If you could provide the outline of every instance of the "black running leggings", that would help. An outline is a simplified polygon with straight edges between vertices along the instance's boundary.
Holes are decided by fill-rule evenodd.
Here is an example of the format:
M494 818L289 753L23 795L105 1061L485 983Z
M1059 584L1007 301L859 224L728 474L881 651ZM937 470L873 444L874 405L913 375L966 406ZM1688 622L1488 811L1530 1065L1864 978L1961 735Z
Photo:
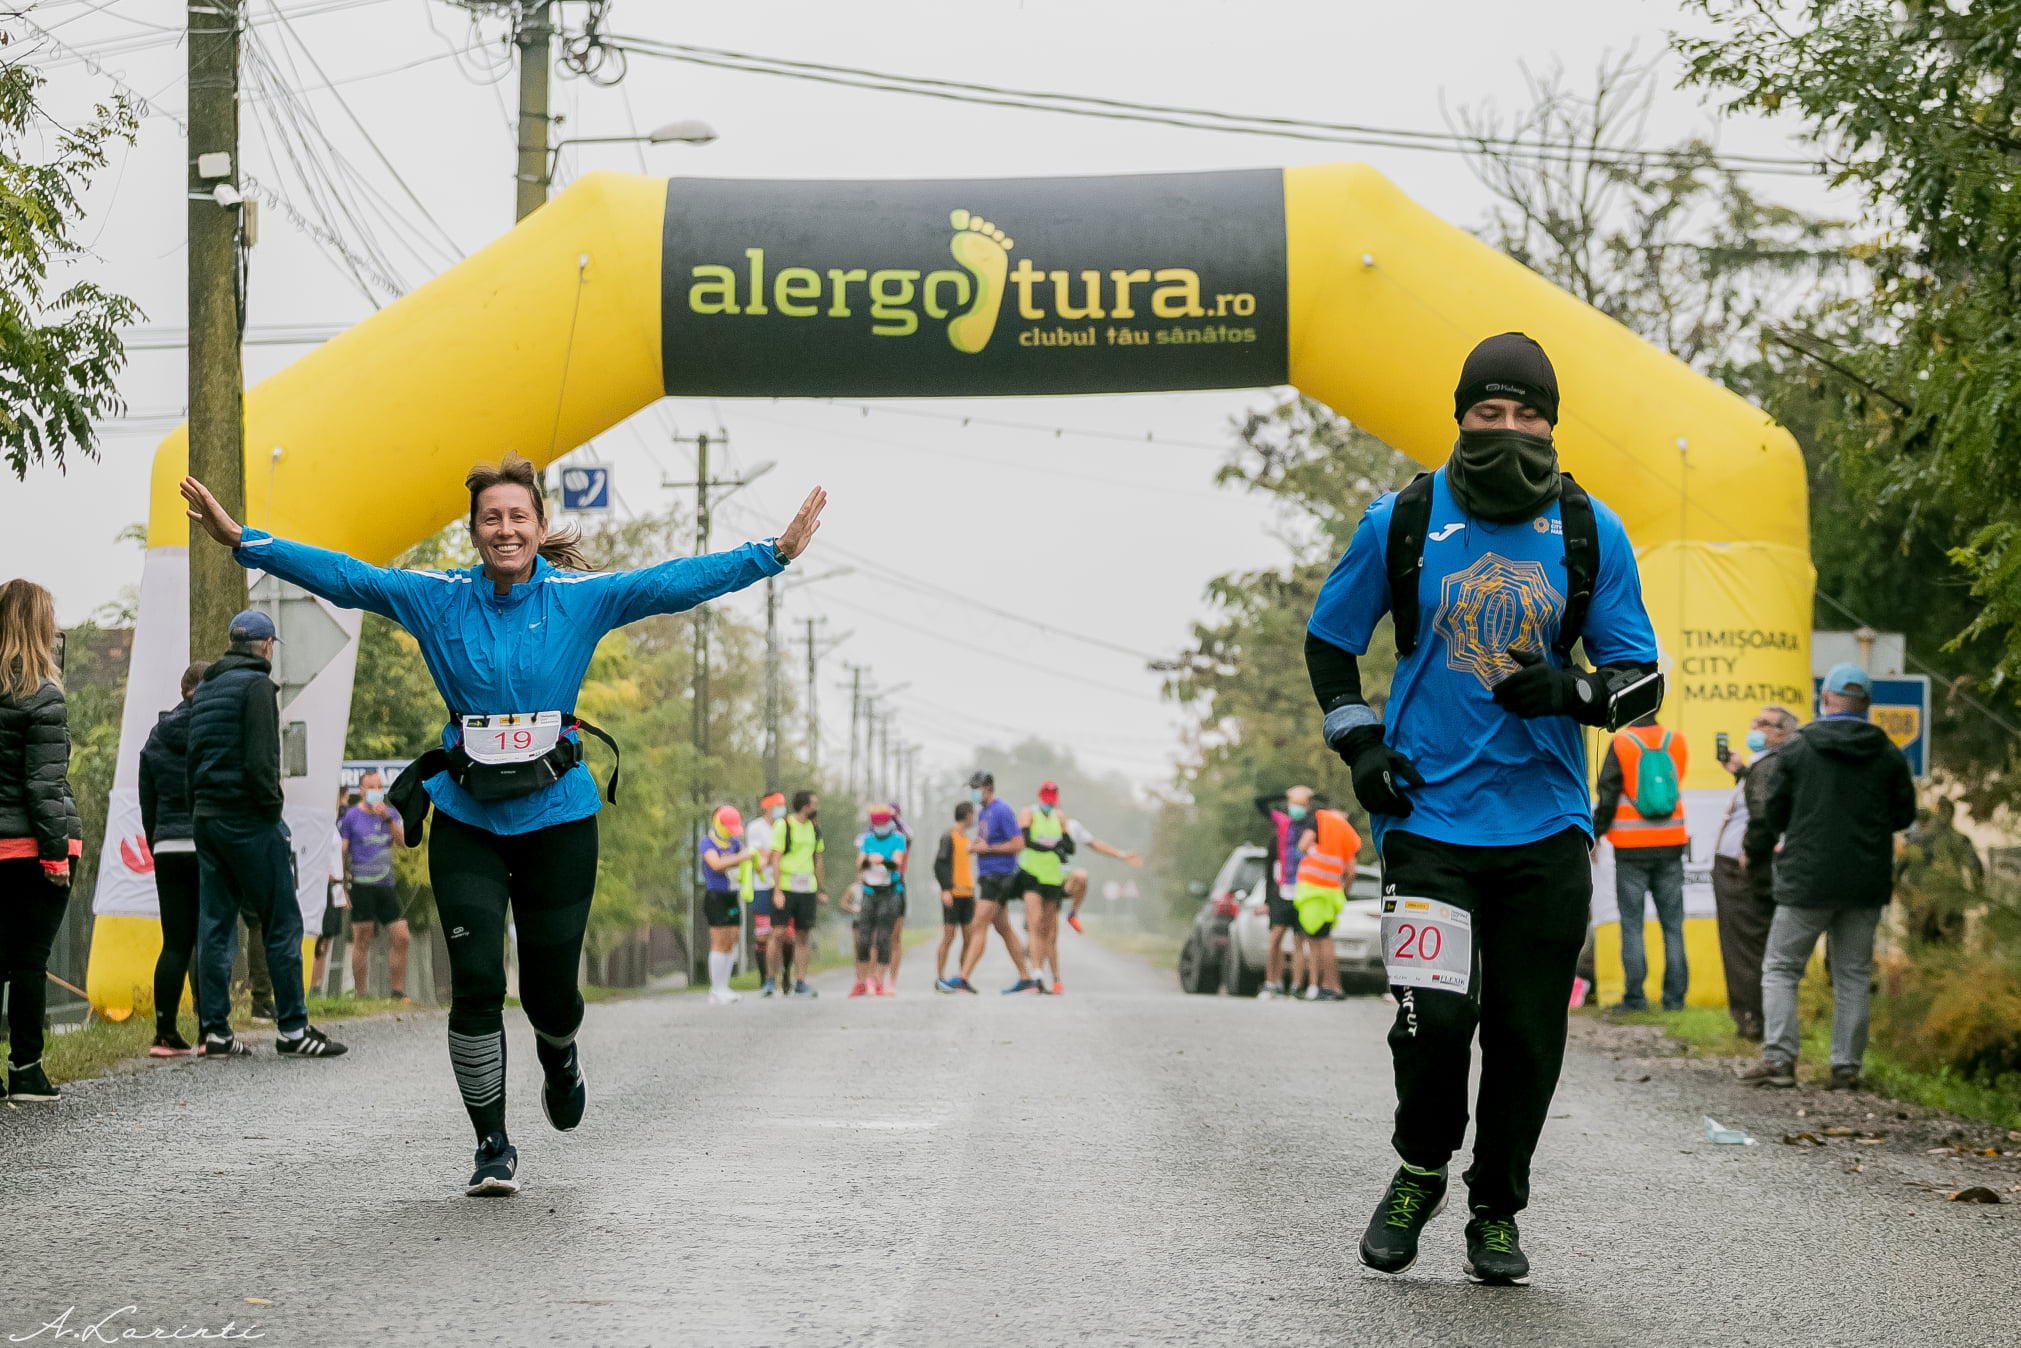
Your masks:
M536 1034L536 1048L545 1068L557 1066L566 1056L584 1015L576 976L597 873L598 837L595 816L522 834L500 835L467 825L436 811L430 833L430 879L451 962L452 995L448 1026L452 1064L478 1139L503 1129L505 1065L502 1006L506 991L504 947L508 903L516 932L520 1002Z
M47 963L70 900L70 889L50 882L38 859L31 857L0 860L0 986L8 989L9 1059L13 1066L26 1067L41 1061L47 996ZM78 862L72 857L73 875Z
M198 861L194 852L154 854L154 871L163 943L154 974L154 1001L158 1034L174 1033L184 985L190 970L197 938L199 906ZM247 943L248 955L261 947L258 940ZM190 980L193 992L195 980Z

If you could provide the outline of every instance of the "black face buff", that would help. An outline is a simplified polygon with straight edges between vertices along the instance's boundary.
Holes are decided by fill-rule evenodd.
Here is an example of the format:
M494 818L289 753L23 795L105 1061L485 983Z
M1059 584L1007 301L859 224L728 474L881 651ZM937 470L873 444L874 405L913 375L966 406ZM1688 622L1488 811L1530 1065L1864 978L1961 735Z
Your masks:
M1523 333L1511 332L1488 338L1476 346L1463 365L1455 395L1455 420L1477 403L1494 398L1509 398L1538 410L1554 427L1558 420L1559 390L1554 368L1541 346Z
M1559 496L1561 484L1553 441L1511 429L1462 429L1445 467L1447 485L1457 503L1472 517L1496 523L1521 522L1534 516Z

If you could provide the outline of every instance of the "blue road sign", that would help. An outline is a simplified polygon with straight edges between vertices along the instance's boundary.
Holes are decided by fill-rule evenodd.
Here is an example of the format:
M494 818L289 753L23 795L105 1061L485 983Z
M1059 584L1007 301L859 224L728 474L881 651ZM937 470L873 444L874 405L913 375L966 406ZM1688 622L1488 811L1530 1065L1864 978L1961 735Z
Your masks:
M610 510L610 488L611 468L601 465L581 465L565 468L562 474L562 509L575 512L604 511Z
M1931 693L1930 679L1925 675L1874 678L1869 720L1881 727L1904 753L1915 777L1920 780L1929 776L1929 752ZM1813 711L1817 712L1822 678L1813 678Z

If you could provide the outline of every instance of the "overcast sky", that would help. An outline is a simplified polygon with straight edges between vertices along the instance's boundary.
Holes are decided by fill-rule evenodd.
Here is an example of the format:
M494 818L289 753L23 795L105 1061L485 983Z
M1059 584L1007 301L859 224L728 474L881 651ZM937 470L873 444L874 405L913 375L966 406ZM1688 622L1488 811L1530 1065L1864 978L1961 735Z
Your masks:
M788 617L825 616L832 632L854 632L831 660L868 664L898 695L904 733L944 765L978 741L1038 733L1149 786L1167 780L1180 719L1136 656L1051 636L882 577L908 576L1149 655L1180 647L1211 575L1282 561L1266 507L1210 485L1232 418L1275 395L1252 392L849 404L669 399L604 437L583 455L613 464L622 509L664 509L660 477L688 478L692 460L668 435L726 429L735 463L778 466L717 516L721 542L773 534L810 483L830 488L829 518L803 574L854 564L855 572L793 594ZM971 6L872 0L694 6L614 0L611 32L915 75L1243 112L1440 130L1443 106L1524 103L1523 72L1559 61L1583 81L1604 54L1634 47L1666 71L1651 123L1652 141L1710 132L1726 150L1790 153L1789 126L1716 121L1696 94L1671 92L1678 64L1663 54L1678 8L1651 0L1451 0L1403 5L1352 0L1031 0ZM1476 225L1489 202L1459 156L1194 131L942 102L635 57L617 87L557 80L563 136L619 135L694 116L721 133L708 147L580 146L561 155L562 180L593 168L724 177L980 177L1200 170L1363 159L1451 222ZM276 20L273 0L251 0L256 55L305 96L320 132L391 204L367 221L398 282L410 287L509 228L513 201L513 73L493 21L473 30L466 11L438 0L284 0L292 23ZM168 0L42 0L28 15L66 45L98 55L98 71L46 41L49 110L71 120L121 84L146 94L153 112L88 197L92 277L139 300L151 325L180 326L184 313L183 7ZM1 485L0 575L28 575L55 591L62 620L75 623L139 578L140 554L113 535L145 517L149 461L186 401L182 350L135 351L121 384L134 419L107 427L104 461ZM372 312L354 279L298 225L268 209L251 267L250 324L348 325ZM281 154L276 106L248 98L241 129L245 170L316 214ZM304 354L305 347L250 346L249 384ZM1823 200L1813 183L1773 178L1760 184L1771 196L1816 209Z

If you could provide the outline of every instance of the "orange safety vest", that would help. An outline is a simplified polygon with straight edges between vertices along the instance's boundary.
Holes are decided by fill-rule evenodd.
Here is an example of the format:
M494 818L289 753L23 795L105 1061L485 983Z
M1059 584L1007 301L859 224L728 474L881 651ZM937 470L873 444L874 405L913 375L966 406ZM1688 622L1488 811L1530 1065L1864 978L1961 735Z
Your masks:
M951 832L952 846L952 887L950 892L956 897L967 897L972 895L972 878L970 844L967 835L958 828Z
M1310 884L1333 889L1344 889L1349 871L1360 848L1360 839L1345 815L1333 810L1321 809L1313 813L1313 827L1317 835L1313 847L1300 858L1296 879L1300 885Z
M1688 841L1681 791L1676 808L1668 818L1652 820L1642 817L1633 800L1643 751L1666 751L1672 759L1680 789L1685 777L1688 757L1684 738L1657 725L1625 728L1614 735L1613 748L1623 776L1623 790L1607 837L1618 850L1686 845Z

